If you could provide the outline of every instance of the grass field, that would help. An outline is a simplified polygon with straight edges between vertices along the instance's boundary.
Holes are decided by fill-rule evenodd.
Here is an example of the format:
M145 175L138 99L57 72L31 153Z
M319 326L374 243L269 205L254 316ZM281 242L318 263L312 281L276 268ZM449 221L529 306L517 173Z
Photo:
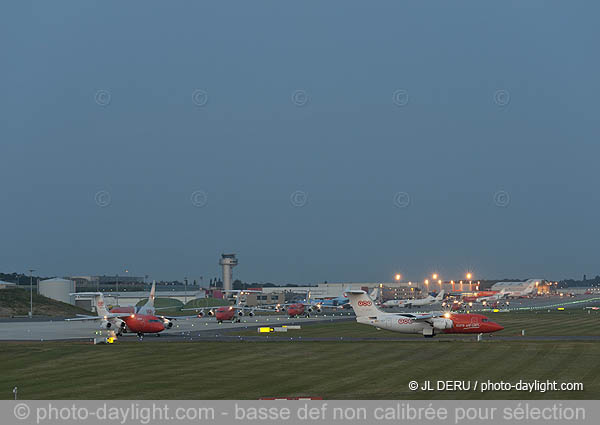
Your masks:
M79 343L3 344L0 350L0 363L4 372L0 375L0 398L9 399L13 386L18 386L20 397L26 399L254 399L264 396L317 396L329 399L478 399L485 398L532 399L600 399L600 344L592 342L485 342L374 342L262 342L130 343L102 346L87 345ZM584 392L523 393L519 392L412 392L407 389L408 382L441 379L458 380L527 381L552 379L561 382L583 382Z
M525 330L525 336L562 336L569 335L600 336L600 313L596 311L589 312L581 310L566 310L561 312L555 311L496 313L486 315L492 320L502 325L506 329L492 334L499 336L512 336L521 335L521 330ZM318 337L342 337L393 338L404 339L408 338L423 339L420 335L403 334L382 330L378 330L374 327L357 323L353 320L339 323L313 324L303 326L302 331L292 330L287 334L295 336ZM270 334L259 334L255 330L240 332L241 335L261 335L265 337ZM435 338L443 339L453 336L440 334Z
M0 290L0 317L5 317L27 315L30 308L30 293L28 289L20 288L9 288ZM54 300L33 292L33 312L34 316L73 316L77 314L89 314L89 312L81 308L69 304Z
M22 343L1 343L0 348L0 399L12 398L12 388L18 385L21 398L30 399L252 399L273 396L313 396L331 399L600 399L600 343L593 341L496 341L474 342L472 337L468 340L450 341L442 336L432 341L375 329L352 322L306 325L300 330L291 331L295 336L400 337L404 341L359 341L319 342L284 341L278 342L122 342L112 345L92 345L72 342ZM499 335L517 335L526 328L526 335L599 335L598 314L581 311L544 313L506 313L494 315L494 319L506 327ZM502 381L516 382L522 379L527 382L551 380L583 383L585 391L573 392L410 392L407 387L409 381L439 380ZM251 335L257 335L257 331L242 331Z

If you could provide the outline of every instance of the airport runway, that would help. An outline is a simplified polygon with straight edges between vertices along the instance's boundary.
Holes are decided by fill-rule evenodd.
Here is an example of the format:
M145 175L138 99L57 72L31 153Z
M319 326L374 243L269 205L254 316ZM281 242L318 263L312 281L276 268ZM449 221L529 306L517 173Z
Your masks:
M7 341L40 341L63 340L90 340L94 338L100 338L109 336L107 330L99 330L99 321L78 321L68 322L60 319L53 321L6 321L0 322L0 340ZM335 320L347 320L355 316L341 315L315 315L309 318L292 318L282 315L243 317L240 323L225 322L219 325L214 318L193 318L174 320L174 325L172 329L163 331L160 338L149 334L145 339L185 339L185 335L191 335L199 333L215 335L219 335L225 331L238 329L243 330L264 326L276 326L325 322ZM125 339L133 338L138 339L134 334L124 334Z
M263 336L233 336L230 331L252 329L262 326L280 326L286 324L305 324L339 320L355 319L353 315L346 312L341 313L315 315L309 318L299 318L291 319L284 315L278 315L243 317L241 323L228 323L218 324L214 318L192 318L175 320L173 329L162 331L160 338L149 334L144 339L148 341L307 341L415 341L415 338L388 338L303 338L292 331L288 333L272 334L267 338ZM98 322L90 321L66 322L61 318L50 320L43 318L37 319L18 318L18 319L0 319L0 341L44 341L67 340L89 340L108 336L108 331L98 329ZM575 297L537 297L530 299L520 299L510 300L509 311L555 310L559 307L581 309L587 306L600 306L600 298L595 295L580 295ZM549 341L564 340L599 341L600 337L588 336L547 336L542 337L500 336L487 337L483 340L508 341ZM469 340L476 337L460 336L452 339L446 336L442 339L416 339L427 341ZM416 313L417 309L385 309L386 312L394 312ZM120 340L137 340L136 335L126 334ZM422 311L439 310L440 305L434 305L432 309ZM478 310L485 314L490 310ZM478 311L475 307L472 311Z

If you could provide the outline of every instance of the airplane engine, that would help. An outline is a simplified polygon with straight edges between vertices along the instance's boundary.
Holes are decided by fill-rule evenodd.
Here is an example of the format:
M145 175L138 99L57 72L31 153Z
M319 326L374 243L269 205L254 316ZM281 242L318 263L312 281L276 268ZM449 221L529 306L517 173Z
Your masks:
M451 319L443 318L436 318L432 321L434 329L449 329L453 327L454 325L453 321Z
M106 320L103 320L101 323L101 328L104 329L110 329L112 327L112 323Z
M254 312L252 309L248 314L248 316L253 317L255 313Z
M208 311L208 316L214 316L214 314L215 314L213 310L212 309Z
M166 320L165 319L164 324L165 329L171 329L173 325L172 321L168 320Z
M317 307L316 311L317 313L321 313L322 311L323 310L319 307Z
M244 314L243 310L239 310L237 314L241 317L245 315Z
M307 311L310 313L311 312L313 312L313 307L307 307Z
M205 314L203 310L199 311L201 312L198 312L197 316L200 318L202 318Z

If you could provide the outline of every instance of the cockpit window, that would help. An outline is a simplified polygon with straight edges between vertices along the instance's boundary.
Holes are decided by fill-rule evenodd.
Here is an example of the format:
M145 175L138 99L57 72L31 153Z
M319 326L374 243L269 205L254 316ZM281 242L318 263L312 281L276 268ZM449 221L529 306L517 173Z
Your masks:
M482 322L489 322L489 319L482 319Z

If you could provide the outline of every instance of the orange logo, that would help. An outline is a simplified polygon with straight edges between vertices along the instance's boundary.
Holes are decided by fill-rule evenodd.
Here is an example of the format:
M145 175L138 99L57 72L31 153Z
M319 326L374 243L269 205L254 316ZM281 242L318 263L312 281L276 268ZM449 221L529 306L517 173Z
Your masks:
M370 301L358 301L358 306L363 306L363 307L367 306L371 306L372 304L372 302Z
M412 322L413 321L409 318L401 318L399 319L398 320L398 324L411 324Z

